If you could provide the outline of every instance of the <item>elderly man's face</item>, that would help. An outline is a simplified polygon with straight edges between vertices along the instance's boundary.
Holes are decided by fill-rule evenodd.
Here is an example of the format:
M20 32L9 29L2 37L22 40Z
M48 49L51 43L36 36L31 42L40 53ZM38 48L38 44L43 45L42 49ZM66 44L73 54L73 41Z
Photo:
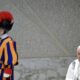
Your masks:
M80 48L78 48L77 51L77 57L80 62Z

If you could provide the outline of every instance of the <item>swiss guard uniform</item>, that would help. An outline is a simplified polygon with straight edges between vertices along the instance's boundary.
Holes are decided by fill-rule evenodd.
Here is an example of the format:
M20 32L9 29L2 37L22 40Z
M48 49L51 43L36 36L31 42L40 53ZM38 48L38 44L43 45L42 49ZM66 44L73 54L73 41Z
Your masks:
M4 34L0 36L0 80L14 80L14 66L18 64L18 56L16 48L16 42L6 33L11 30L12 27L14 22L13 21L13 17L11 13L7 11L1 11L0 14L0 28L4 29Z

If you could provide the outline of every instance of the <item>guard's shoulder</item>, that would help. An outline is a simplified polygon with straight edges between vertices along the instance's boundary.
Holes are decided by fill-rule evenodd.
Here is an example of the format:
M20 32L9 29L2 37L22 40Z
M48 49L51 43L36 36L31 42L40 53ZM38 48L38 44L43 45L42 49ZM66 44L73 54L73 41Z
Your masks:
M14 41L12 37L8 36L10 37L7 37L4 41L4 43L8 44L6 43L13 43L17 41Z
M17 42L10 36L8 37L10 41L15 42Z

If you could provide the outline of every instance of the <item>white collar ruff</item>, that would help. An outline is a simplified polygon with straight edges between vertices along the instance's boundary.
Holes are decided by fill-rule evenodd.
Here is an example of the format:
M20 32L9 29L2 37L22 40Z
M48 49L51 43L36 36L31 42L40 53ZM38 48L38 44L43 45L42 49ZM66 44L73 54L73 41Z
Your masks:
M8 37L10 35L6 34L3 34L1 37L0 35L1 39L4 39Z

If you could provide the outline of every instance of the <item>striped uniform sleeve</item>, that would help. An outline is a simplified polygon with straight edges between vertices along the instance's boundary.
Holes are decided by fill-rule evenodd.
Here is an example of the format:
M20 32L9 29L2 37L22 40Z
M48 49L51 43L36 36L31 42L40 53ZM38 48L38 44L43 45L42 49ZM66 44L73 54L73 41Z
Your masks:
M4 51L4 64L7 65L16 65L18 62L18 56L16 46L16 42L15 41L11 41L7 43Z

